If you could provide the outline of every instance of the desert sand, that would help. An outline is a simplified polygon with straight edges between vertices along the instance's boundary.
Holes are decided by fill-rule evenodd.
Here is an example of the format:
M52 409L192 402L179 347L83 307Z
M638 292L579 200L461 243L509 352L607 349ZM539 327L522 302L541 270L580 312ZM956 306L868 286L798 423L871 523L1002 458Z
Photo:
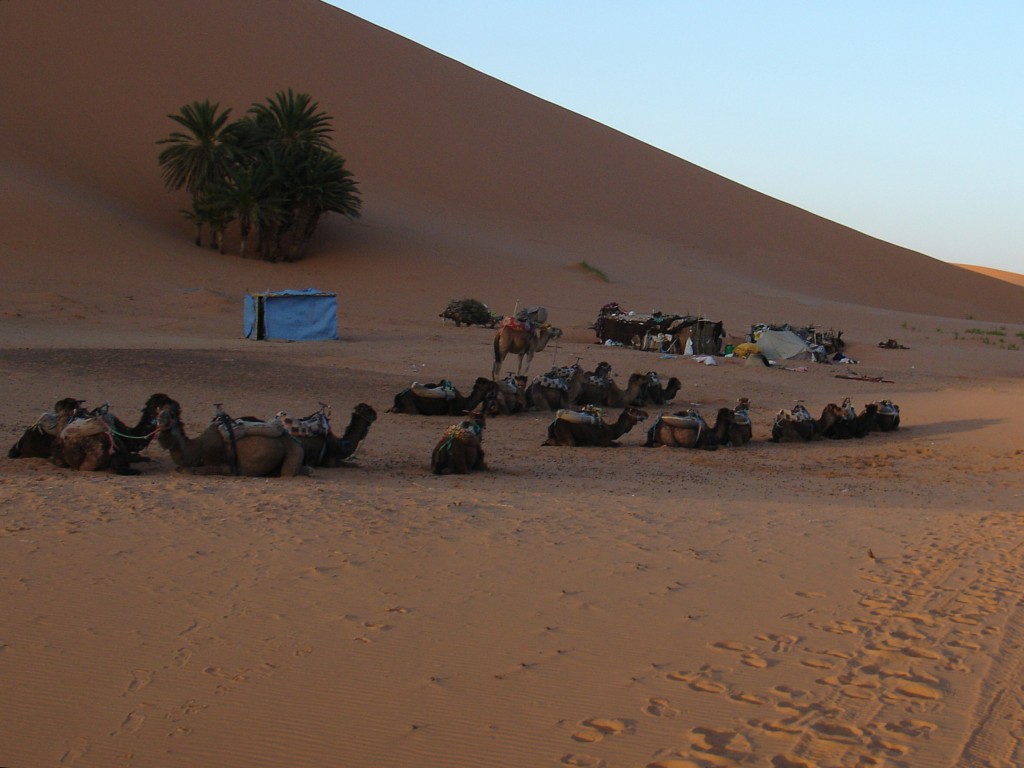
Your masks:
M317 1L138 4L117 0L76 4L0 2L0 91L13 106L0 114L0 383L0 434L8 446L60 397L104 403L129 423L152 392L166 392L182 404L189 433L201 431L220 402L232 414L309 413L329 403L338 430L361 401L379 414L351 467L315 470L311 477L257 479L184 475L154 442L138 477L57 469L44 459L0 459L0 766L28 766L510 766L628 767L1013 766L1024 764L1021 510L1024 505L1024 291L1019 277L959 268L815 217L509 87ZM453 418L387 414L393 395L412 382L449 378L464 391L492 368L491 329L443 324L437 315L451 298L476 297L501 313L539 303L566 333L534 359L531 375L561 364L610 362L619 384L636 369L684 382L671 408L695 405L707 413L750 397L754 441L713 451L643 447L645 422L607 449L542 447L550 412L492 417L483 436L489 470L459 477L430 474L430 451ZM311 93L335 119L335 144L362 186L364 218L325 224L314 253L297 264L267 264L193 246L182 197L162 190L154 143L172 129L166 115L192 99L211 98L238 111L287 86ZM722 357L712 367L683 356L597 346L590 324L609 300L636 311L696 312L721 320L736 339L759 321L841 329L857 365L782 364L769 368ZM339 341L259 343L242 338L242 300L246 291L313 286L339 293ZM902 429L857 440L775 445L768 439L773 415L801 400L814 412L849 395L857 405L888 398L901 405ZM835 378L851 370L892 383ZM878 348L891 337L907 349Z

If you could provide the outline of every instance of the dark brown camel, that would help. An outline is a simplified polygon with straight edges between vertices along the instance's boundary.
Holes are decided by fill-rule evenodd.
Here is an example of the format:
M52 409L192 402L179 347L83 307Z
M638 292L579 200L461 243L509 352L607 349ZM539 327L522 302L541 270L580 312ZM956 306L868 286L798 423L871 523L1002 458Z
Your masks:
M466 474L472 471L486 469L482 444L482 432L485 427L485 415L481 409L470 414L466 420L449 426L433 450L431 458L431 469L434 474L439 475L445 472L452 474Z
M393 405L388 412L415 415L461 415L473 410L496 391L497 385L493 380L480 377L475 382L470 395L464 396L447 381L440 384L414 384L395 395Z
M890 400L884 400L877 403L877 422L879 430L885 432L898 430L900 425L900 411L899 406L895 404Z
M228 439L224 437L216 419L196 439L189 439L182 426L180 408L175 402L160 408L157 426L159 444L168 451L180 471L209 475L237 475L253 477L279 476L290 477L309 472L303 465L303 449L300 443L278 425L278 435L262 434L245 434L239 429L240 438ZM271 424L262 424L263 429L269 428ZM217 417L230 421L222 414Z
M644 411L631 406L623 410L616 421L611 423L605 421L599 412L595 414L593 419L580 419L586 415L575 412L560 413L548 426L548 437L543 446L592 446L607 447L615 445L618 438L627 433L638 423L648 419L648 414Z
M647 379L636 402L639 405L661 405L671 402L681 389L681 381L674 376L669 379L665 386L661 386L661 380L657 372L651 371L646 374Z
M609 377L602 379L585 376L581 384L580 391L575 400L575 404L592 406L621 408L630 405L638 405L642 404L644 388L649 384L648 374L638 372L633 374L629 377L626 389L620 389L616 383Z
M543 350L549 341L562 336L562 330L545 323L533 329L516 327L512 325L503 325L496 333L493 341L494 361L492 372L492 379L497 379L504 359L511 353L519 356L517 376L527 373L535 353Z
M574 365L562 368L556 368L541 376L535 378L527 388L525 394L527 407L537 410L548 410L555 411L562 408L566 408L574 402L579 392L583 377L583 372L579 365Z
M146 448L156 433L157 414L160 408L174 401L165 394L157 393L150 396L142 409L139 421L134 427L129 427L116 417L108 413L82 420L71 419L67 421L52 445L51 461L54 465L81 471L99 471L110 469L120 475L135 475L139 472L129 465L135 461L149 461L137 454Z
M297 436L303 448L303 463L307 466L316 467L335 468L343 466L345 462L353 457L360 444L366 437L371 426L377 417L375 410L367 403L358 403L353 410L349 423L340 439L331 431L329 421L326 426L326 431L313 436Z
M776 442L806 442L811 440L829 436L845 418L845 413L836 403L830 403L824 408L820 417L816 419L810 414L804 406L799 404L791 410L781 410L777 415L773 424L771 441Z
M49 458L52 454L53 443L63 426L74 416L86 413L80 408L84 401L71 398L63 398L55 404L53 411L45 412L29 427L8 451L8 459L25 458ZM87 415L100 415L100 409Z
M506 378L498 381L493 400L486 412L490 415L509 415L522 412L527 409L526 390L528 384L527 377L509 373Z
M709 425L697 410L683 411L669 415L660 416L648 431L646 447L663 446L712 450L727 443L729 439L730 429L734 422L735 415L733 410L728 408L719 408L714 425Z
M732 424L730 424L728 436L728 444L734 446L741 446L747 444L752 438L752 422L749 413L749 407L750 403L748 398L740 398L739 402L733 410L733 417Z

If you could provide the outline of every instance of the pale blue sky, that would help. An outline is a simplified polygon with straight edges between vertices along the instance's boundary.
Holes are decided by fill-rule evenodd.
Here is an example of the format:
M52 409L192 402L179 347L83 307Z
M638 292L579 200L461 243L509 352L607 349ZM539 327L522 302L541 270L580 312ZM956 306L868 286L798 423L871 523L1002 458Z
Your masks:
M517 87L600 122L745 185L871 235L942 259L1024 273L1024 3L1018 0L949 2L744 0L503 0L331 0L332 4Z

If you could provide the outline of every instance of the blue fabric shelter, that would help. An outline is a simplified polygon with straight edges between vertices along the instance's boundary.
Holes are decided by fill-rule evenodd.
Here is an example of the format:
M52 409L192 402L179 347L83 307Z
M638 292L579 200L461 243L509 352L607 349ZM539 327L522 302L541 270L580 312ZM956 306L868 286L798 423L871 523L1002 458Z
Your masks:
M244 305L244 333L246 338L257 340L274 339L304 341L337 339L337 294L310 288L301 290L287 290L246 294Z

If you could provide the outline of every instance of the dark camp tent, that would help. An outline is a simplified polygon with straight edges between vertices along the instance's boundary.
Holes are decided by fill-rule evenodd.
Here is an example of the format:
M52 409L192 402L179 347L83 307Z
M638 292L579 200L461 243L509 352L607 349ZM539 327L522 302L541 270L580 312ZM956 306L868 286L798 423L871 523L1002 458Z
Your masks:
M244 333L246 338L257 340L267 340L271 339L305 341L337 339L337 294L310 288L300 290L286 290L246 294L244 304Z

